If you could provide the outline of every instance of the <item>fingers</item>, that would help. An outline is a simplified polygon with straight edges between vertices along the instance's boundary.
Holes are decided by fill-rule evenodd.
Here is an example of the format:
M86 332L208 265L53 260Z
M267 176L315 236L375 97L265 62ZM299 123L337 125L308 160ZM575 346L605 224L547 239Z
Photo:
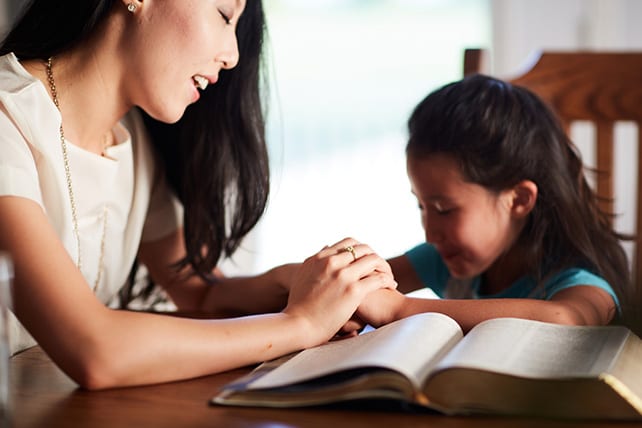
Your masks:
M355 314L344 324L337 334L337 335L341 336L352 335L357 335L366 327L366 323L362 320Z
M372 263L376 261L376 266L374 269L392 274L391 268L387 262L378 256L376 254L368 245L361 243L353 238L346 238L330 246L326 246L318 254L323 257L329 257L336 256L346 264L353 263L364 257L372 255L376 257L367 263L367 267L372 267Z
M352 256L354 261L356 261L358 258L356 254L355 248L351 245L347 246L342 249L338 251L342 252L349 252Z
M371 249L352 238L345 238L340 241L330 246L324 247L319 254L323 256L330 256L340 254L342 254L342 258L347 262L351 262L368 253L372 253Z
M395 288L396 284L389 266L386 261L374 253L370 247L351 238L346 238L330 246L325 247L316 254L308 258L298 269L289 295L288 304L284 311L295 316L303 316L310 322L306 324L313 326L317 334L312 333L309 338L326 340L342 328L355 312L367 294L375 290L383 288ZM350 332L351 324L348 324L344 333Z
M396 289L397 285L396 281L394 279L389 273L375 271L370 273L366 276L360 278L358 282L353 284L359 287L360 294L364 296L376 290L383 289Z
M375 272L384 273L388 275L390 280L383 288L396 288L398 284L394 280L392 270L388 262L379 256L367 245L359 242L352 238L346 238L327 248L326 252L329 257L333 257L340 258L344 263L353 265L357 272L357 277L362 278L371 275ZM332 251L337 251L333 255Z

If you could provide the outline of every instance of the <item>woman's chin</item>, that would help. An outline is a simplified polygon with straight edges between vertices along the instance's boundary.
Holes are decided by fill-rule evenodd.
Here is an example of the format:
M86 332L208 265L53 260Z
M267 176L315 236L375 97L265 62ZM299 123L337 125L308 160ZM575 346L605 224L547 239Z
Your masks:
M154 119L160 122L167 124L174 124L180 120L184 114L186 107L181 110L174 111L152 112L146 111L146 113Z

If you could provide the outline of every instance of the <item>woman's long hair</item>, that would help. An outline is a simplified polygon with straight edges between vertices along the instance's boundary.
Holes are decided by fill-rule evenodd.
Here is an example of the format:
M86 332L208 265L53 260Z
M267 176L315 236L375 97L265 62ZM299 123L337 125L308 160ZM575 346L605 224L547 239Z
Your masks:
M261 101L261 56L265 23L261 0L248 0L237 26L237 34L240 60L234 69L221 71L218 82L203 91L198 102L188 107L183 117L176 124L163 124L144 114L144 120L154 146L163 162L168 180L184 206L184 218L186 257L176 262L179 267L191 265L193 273L212 281L212 271L221 257L230 256L238 247L242 239L256 224L264 212L269 192L269 166L264 131L264 118ZM0 47L0 54L14 52L19 59L47 59L73 47L90 36L106 18L112 7L121 7L113 0L31 0L25 7Z
M213 280L211 273L221 257L231 256L238 247L242 239L256 224L264 212L269 192L269 167L265 136L265 126L260 94L260 71L264 26L264 16L260 0L247 1L245 10L238 23L237 32L240 60L234 69L221 71L218 82L201 93L201 99L187 108L184 115L177 123L169 125L158 121L145 114L145 122L155 145L163 157L169 181L184 206L185 240L187 255L180 265L190 264L198 275L208 280Z
M537 202L516 244L527 251L528 273L541 282L545 277L568 267L583 267L603 277L614 289L623 308L630 302L631 282L628 261L620 240L629 238L614 231L611 224L612 214L601 210L595 193L588 184L579 152L567 136L555 114L544 102L527 89L482 75L474 75L445 86L430 94L417 106L409 120L409 141L406 149L408 157L419 158L442 152L453 157L458 163L465 179L495 192L505 190L524 180L532 180L538 187Z

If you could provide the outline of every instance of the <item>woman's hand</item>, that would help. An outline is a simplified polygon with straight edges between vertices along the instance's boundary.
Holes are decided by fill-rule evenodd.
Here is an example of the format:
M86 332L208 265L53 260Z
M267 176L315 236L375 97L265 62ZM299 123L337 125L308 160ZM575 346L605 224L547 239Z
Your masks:
M373 291L386 288L394 289L397 285L393 278L390 267L386 261L374 253L369 247L350 238L347 238L329 247L326 247L306 260L293 274L291 287L287 306L283 312L304 319L310 334L308 346L315 346L329 339L344 326L367 295Z

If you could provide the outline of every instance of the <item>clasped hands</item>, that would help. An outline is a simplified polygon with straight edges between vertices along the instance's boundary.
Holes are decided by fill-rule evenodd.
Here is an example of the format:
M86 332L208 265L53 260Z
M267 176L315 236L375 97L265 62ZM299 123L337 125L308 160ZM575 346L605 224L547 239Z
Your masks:
M358 310L367 299L374 298L381 303L387 293L381 293L376 290L395 290L397 286L389 264L368 246L349 237L329 246L325 247L299 265L288 265L295 268L291 271L291 277L282 283L289 284L289 293L287 305L283 312L290 315L298 317L304 322L308 323L307 330L310 334L308 346L315 346L328 340L335 336L355 335L367 323L371 323L370 317L378 325L381 318L375 305L366 304L362 310Z

